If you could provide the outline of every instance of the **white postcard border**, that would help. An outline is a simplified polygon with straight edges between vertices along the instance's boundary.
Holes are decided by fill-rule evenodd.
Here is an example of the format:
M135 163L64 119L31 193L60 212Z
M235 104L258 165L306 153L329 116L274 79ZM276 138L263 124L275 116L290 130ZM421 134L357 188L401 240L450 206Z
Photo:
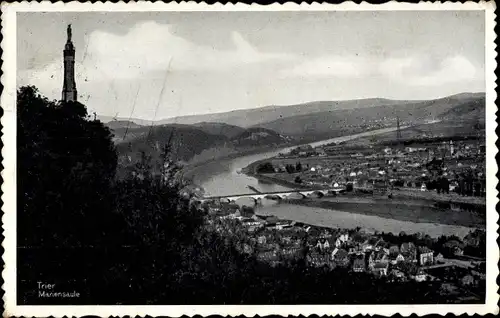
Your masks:
M5 237L2 245L5 250L3 258L5 264L2 274L4 281L4 316L72 316L95 315L101 316L148 315L154 316L165 315L176 317L183 315L232 315L261 316L273 314L280 315L349 315L364 314L389 316L398 313L405 316L415 313L419 315L430 314L475 314L498 313L498 287L496 282L499 272L497 264L499 257L499 249L497 244L498 216L495 207L498 202L496 186L499 182L495 175L498 169L495 157L497 151L496 144L496 98L495 87L496 51L494 27L495 23L495 2L479 2L453 3L449 2L441 3L423 2L416 4L390 2L382 5L358 4L347 2L337 5L314 3L309 5L304 3L299 5L294 3L276 4L266 6L241 4L229 5L188 2L166 4L145 2L137 3L77 3L24 2L9 4L2 4L2 24L3 74L1 78L4 89L0 100L5 114L1 117L3 146L2 153L4 169L1 174L3 179L2 189L3 233ZM17 306L16 301L16 124L16 12L98 11L207 11L282 11L355 10L359 11L382 10L485 10L485 24L486 116L487 151L486 155L487 187L487 246L486 303L475 305L305 305L268 305L250 306L246 305L202 306L59 306Z

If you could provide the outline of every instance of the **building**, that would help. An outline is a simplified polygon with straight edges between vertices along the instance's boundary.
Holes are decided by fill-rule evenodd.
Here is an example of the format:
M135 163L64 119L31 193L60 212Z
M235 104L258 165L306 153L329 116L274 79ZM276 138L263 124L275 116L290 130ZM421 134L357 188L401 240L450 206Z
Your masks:
M350 261L349 255L347 251L343 249L337 249L337 248L331 253L331 257L335 262L338 266L345 267L349 265Z
M392 256L396 256L400 253L399 248L397 245L391 245L389 249L389 254Z
M422 270L418 270L415 276L413 277L416 282L423 282L427 280L427 276L425 272Z
M419 258L419 264L423 266L424 265L432 264L434 261L433 255L433 251L426 247L426 246L422 246L418 248Z
M378 250L380 251L376 251L371 254L370 257L372 257L374 262L377 263L387 263L388 261L388 257L384 250Z
M316 246L316 247L322 251L326 250L330 248L330 244L328 240L325 238L320 238L317 243Z
M74 46L72 42L72 33L71 24L69 24L67 28L67 41L63 52L64 62L64 77L62 93L62 101L67 102L73 101L77 101L77 92L75 78L75 50Z
M314 252L307 254L306 260L309 265L309 266L318 267L327 267L331 269L335 268L335 262L331 260L331 259L328 254Z
M417 250L415 245L411 242L407 242L409 243L403 243L400 248L400 253L404 256L405 260L413 262L416 262L417 258L416 259L417 254Z
M349 240L349 234L347 233L343 233L339 235L335 242L335 247L339 248L343 245L347 243Z
M400 253L396 255L394 254L392 254L390 258L391 264L393 264L394 265L405 261L405 260L404 256Z
M364 257L356 257L353 262L352 269L355 272L364 272L365 270L365 262Z
M441 253L437 253L434 257L435 262L440 263L444 262L444 257Z
M372 271L373 273L380 276L387 276L388 268L388 263L377 263L373 266Z

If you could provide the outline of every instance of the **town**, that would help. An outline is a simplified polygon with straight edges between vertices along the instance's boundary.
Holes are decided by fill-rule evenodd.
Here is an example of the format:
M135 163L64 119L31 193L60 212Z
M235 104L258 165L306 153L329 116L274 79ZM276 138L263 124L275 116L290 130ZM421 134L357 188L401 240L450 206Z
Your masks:
M198 207L205 212L208 228L222 235L241 252L252 255L258 260L275 266L292 262L303 261L309 266L331 270L342 268L357 273L371 273L375 279L385 279L391 282L399 282L414 281L423 283L436 282L442 283L440 292L451 297L455 296L459 299L479 300L478 294L484 293L485 275L485 231L479 230L472 231L463 239L453 236L434 239L421 233L410 235L403 232L396 235L391 233L382 233L360 228L352 229L336 229L319 227L289 220L278 219L274 216L256 215L253 208L223 201L206 201Z
M485 163L485 148L484 139L474 138L452 138L434 137L427 140L412 140L412 142L399 142L395 140L373 143L362 141L326 145L314 148L309 145L298 147L264 162L257 162L246 168L251 174L294 186L316 188L327 187L362 188L370 191L405 190L417 190L422 192L434 190L440 193L455 193L465 196L484 197L486 186Z
M243 252L274 266L291 262L305 262L306 266L331 270L342 269L357 273L369 273L374 278L401 283L413 281L425 284L433 283L440 285L440 293L458 301L479 299L484 292L485 278L486 235L483 226L473 226L465 238L454 235L433 237L422 233L387 233L359 227L353 228L324 227L261 213L258 208L263 200L303 205L325 200L328 204L351 204L361 197L379 198L381 206L394 196L415 198L436 207L433 217L445 222L447 218L454 218L453 222L468 219L473 212L479 219L484 218L485 174L485 140L479 136L440 136L423 134L418 138L402 140L399 128L395 136L389 135L375 141L365 138L313 147L309 145L296 147L273 158L255 162L242 171L261 180L282 184L298 190L285 194L268 194L245 206L240 199L214 198L198 202L198 208L206 214L208 228L225 236ZM352 208L354 213L374 213L380 206L359 204ZM398 216L409 214L410 207L403 206ZM418 209L418 219L426 218L424 210ZM319 190L306 195L300 193L315 189ZM256 188L248 186L250 190L261 196Z

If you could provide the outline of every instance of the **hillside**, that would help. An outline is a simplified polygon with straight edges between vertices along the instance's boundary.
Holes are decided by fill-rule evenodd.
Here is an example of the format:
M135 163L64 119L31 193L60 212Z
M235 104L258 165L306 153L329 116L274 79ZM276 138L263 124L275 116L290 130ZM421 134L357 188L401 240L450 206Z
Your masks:
M313 114L321 114L326 112L359 109L369 109L384 106L390 109L405 106L410 107L407 112L411 112L412 107L418 107L427 106L434 109L429 109L427 116L431 116L435 113L439 114L443 113L458 101L462 101L473 100L485 96L485 93L462 93L434 100L421 101L409 100L393 100L381 98L373 98L338 101L316 101L293 105L283 106L274 105L250 109L241 109L228 112L176 117L155 121L152 125L182 124L197 125L210 133L216 133L219 128L217 124L224 124L246 128L254 126L262 126L266 123L295 116L305 116ZM129 120L136 124L140 125L151 126L151 121L134 118ZM100 121L107 123L113 121L113 118L108 116L99 116ZM117 118L118 122L128 121L128 118ZM221 133L228 136L225 132Z
M383 99L371 99L337 102L315 102L291 106L272 106L248 110L237 110L229 113L184 117L194 121L207 116L233 122L241 122L247 124L254 122L261 122L247 129L223 122L203 121L191 125L175 123L154 127L153 131L168 131L181 150L176 151L179 160L188 160L203 151L215 147L230 149L266 146L288 143L292 140L311 141L395 125L399 116L401 125L414 125L433 119L458 122L465 121L469 122L484 119L485 109L485 93L464 93L439 99L426 101L394 101ZM117 120L106 123L114 131L116 143L135 142L143 144L152 125L142 126L125 121Z
M244 132L246 130L243 128L238 126L215 122L202 122L192 125L202 130L207 133L214 135L221 135L225 136L230 139Z
M485 96L479 98L466 100L449 109L442 113L439 117L444 120L475 120L480 121L485 119L485 106L486 102L485 100Z
M359 108L347 110L339 110L315 113L284 118L257 125L259 127L273 130L281 134L308 139L333 137L344 132L354 132L396 125L397 117L399 117L401 125L420 123L428 120L437 119L458 120L472 117L479 118L484 118L485 102L484 94L460 94L436 100L408 103L401 105L386 105L367 108Z
M235 147L254 147L274 145L277 146L291 141L292 140L288 137L283 136L271 130L263 128L250 128L236 136L231 139L231 141Z
M384 105L404 104L410 101L396 101L379 98L364 99L341 101L318 101L286 106L268 106L259 108L238 110L223 113L189 116L184 116L158 121L163 124L170 123L174 123L192 124L200 122L219 122L244 127L249 127L274 120L295 116L341 109L366 108Z
M142 126L135 123L135 122L127 120L113 120L108 122L107 122L104 124L108 127L113 130L116 129L126 129L128 126L129 130L131 128L141 128Z
M141 157L141 151L150 156L153 162L157 161L165 144L170 144L173 157L177 160L188 160L205 149L213 147L222 146L227 142L227 138L223 136L208 134L201 130L191 126L179 126L181 125L169 126L146 127L129 129L129 134L134 137L128 137L123 141L118 140L116 146L119 156L120 163L126 166L138 162Z
M121 166L130 166L140 161L142 151L151 157L153 162L157 161L165 144L170 144L173 158L182 161L189 161L194 158L201 158L200 154L208 154L213 158L229 153L233 154L239 151L246 151L258 148L286 144L292 140L288 137L282 136L271 130L260 128L245 129L240 127L216 123L203 123L196 125L189 125L175 124L159 126L139 126L135 128L125 128L121 126L112 130Z
M220 113L185 116L176 117L155 121L153 125L180 124L223 123L246 128L270 121L294 116L336 110L374 107L384 105L399 105L413 102L415 101L400 101L381 98L370 98L366 99L362 99L339 101L317 101L304 103L293 105L274 105L250 109L243 109ZM132 119L130 120L140 125L149 125L152 123L142 119ZM99 119L104 122L112 120L110 116L99 116ZM121 121L126 119L117 118Z

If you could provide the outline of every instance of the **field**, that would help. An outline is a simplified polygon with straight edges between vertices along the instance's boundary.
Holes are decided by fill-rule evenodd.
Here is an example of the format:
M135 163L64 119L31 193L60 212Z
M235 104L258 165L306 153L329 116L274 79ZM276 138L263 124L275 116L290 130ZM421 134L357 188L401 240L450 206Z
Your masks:
M443 121L436 123L418 125L403 129L401 129L401 140L416 140L426 138L462 138L464 137L485 139L485 126L484 119L479 120L463 120ZM397 131L356 139L348 142L347 145L352 146L367 145L377 143L391 142L397 140Z

